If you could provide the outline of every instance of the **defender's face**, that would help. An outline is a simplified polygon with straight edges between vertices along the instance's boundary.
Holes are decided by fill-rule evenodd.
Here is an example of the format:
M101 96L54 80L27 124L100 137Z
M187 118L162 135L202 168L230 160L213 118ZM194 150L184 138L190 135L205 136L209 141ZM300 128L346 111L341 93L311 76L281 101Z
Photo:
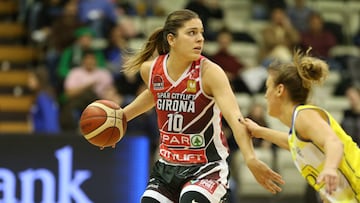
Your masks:
M268 114L273 117L278 117L280 114L280 106L279 100L277 94L277 90L274 81L273 77L270 73L266 81L266 91L265 96L267 103Z

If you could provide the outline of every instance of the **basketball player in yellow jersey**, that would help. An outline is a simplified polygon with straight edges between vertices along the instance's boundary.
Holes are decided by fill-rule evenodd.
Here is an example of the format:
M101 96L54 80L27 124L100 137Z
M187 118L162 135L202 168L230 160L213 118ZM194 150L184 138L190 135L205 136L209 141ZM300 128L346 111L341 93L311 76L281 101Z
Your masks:
M314 106L308 104L308 98L314 84L320 83L325 79L328 72L328 65L322 60L309 56L309 53L303 54L298 51L294 54L294 59L292 63L282 64L277 63L271 64L268 70L269 75L266 84L267 89L265 96L267 102L269 115L275 117L290 128L290 133L286 133L263 127L258 125L250 119L245 119L245 124L250 132L251 136L264 139L274 143L283 148L290 150L295 164L299 171L309 184L313 186L320 194L324 202L339 203L360 203L360 150L357 146L328 112L320 107Z

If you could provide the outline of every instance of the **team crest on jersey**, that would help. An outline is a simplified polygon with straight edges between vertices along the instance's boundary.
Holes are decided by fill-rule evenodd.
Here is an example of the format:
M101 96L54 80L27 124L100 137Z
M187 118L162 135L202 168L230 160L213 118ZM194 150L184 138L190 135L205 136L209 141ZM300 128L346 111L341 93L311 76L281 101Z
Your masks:
M152 80L154 90L159 90L164 89L164 83L163 78L159 75L155 75Z
M196 93L197 89L197 85L195 80L188 80L187 83L187 92Z

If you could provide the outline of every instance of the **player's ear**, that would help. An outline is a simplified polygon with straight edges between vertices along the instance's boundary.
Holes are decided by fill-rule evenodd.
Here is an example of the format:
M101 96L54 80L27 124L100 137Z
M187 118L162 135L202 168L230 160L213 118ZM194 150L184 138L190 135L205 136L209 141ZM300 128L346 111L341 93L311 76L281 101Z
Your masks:
M277 84L276 93L277 97L278 96L282 95L285 89L285 86L283 84L279 84L278 86Z
M170 34L167 34L166 38L167 36L167 40L170 46L173 46L174 44L175 39L175 35L172 33L168 33Z

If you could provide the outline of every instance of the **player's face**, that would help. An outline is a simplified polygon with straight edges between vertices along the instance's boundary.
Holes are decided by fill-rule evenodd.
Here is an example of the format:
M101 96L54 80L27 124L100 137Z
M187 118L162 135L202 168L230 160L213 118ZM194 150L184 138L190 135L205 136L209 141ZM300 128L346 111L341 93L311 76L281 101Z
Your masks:
M277 86L275 86L274 82L273 77L270 73L269 75L266 82L266 90L265 97L267 101L267 108L269 116L278 117L280 112L279 104L280 106L279 100Z
M169 43L171 47L171 52L175 52L177 54L185 55L185 58L192 60L196 60L199 58L203 48L204 40L203 34L204 30L203 27L202 22L199 18L194 18L184 23L183 27L179 28L175 37L171 38L170 37Z

